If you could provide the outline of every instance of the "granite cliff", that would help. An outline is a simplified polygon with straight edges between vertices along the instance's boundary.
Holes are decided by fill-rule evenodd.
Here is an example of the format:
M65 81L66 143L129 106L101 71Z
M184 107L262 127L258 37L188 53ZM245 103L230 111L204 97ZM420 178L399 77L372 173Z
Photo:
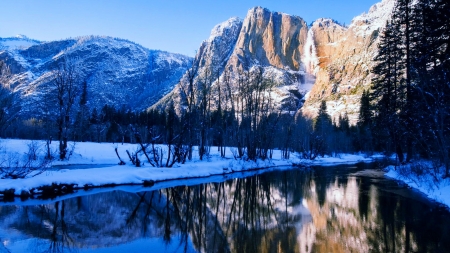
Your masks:
M385 0L372 6L368 12L354 18L349 26L344 26L333 20L322 18L315 21L309 27L301 17L271 11L261 7L251 8L244 19L232 18L217 26L212 30L210 38L203 42L195 58L191 73L195 75L194 82L198 82L206 72L215 80L212 85L224 79L224 72L231 78L231 83L235 83L243 71L250 71L255 68L262 69L264 78L269 79L276 83L276 90L272 94L280 109L291 112L301 110L305 116L315 117L321 100L326 100L329 114L335 119L347 112L352 124L357 122L359 102L363 90L368 89L373 77L371 73L372 61L377 52L378 34L385 25L395 4L395 0ZM151 108L161 108L171 101L180 102L179 83L177 88ZM187 82L187 73L180 82Z
M302 109L305 115L315 116L321 100L327 100L328 113L335 119L344 114L347 113L352 123L356 123L359 111L359 101L363 91L369 88L373 75L370 73L373 66L373 59L378 51L378 34L385 25L395 4L395 0L385 0L372 6L368 12L354 18L349 26L345 27L330 19L320 19L314 22L310 29L314 37L314 43L317 49L318 67L316 74L316 81L310 92L305 104Z

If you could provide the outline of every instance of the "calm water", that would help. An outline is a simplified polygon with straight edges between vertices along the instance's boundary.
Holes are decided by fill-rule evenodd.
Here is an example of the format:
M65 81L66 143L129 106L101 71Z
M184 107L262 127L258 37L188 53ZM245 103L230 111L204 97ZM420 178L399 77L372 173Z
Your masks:
M220 183L208 183L191 186L180 186L152 191L128 192L117 190L94 194L79 192L80 196L57 201L32 201L0 206L0 253L7 252L308 252L450 252L450 215L447 210L431 203L422 196L393 181L365 172L374 165L361 164L354 166L319 167L306 170L294 169L270 172L243 178L230 179Z

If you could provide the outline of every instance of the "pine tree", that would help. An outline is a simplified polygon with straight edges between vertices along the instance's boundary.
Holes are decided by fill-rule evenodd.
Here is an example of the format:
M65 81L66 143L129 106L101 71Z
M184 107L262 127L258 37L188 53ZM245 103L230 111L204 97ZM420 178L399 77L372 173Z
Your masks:
M412 0L398 0L394 9L393 21L396 25L397 31L397 36L403 40L397 45L403 56L401 59L403 64L404 74L402 77L405 91L405 95L402 99L403 107L400 113L400 124L402 124L402 134L406 142L407 155L406 160L407 162L411 161L413 153L413 136L416 131L415 124L417 118L416 114L417 110L415 102L415 89L413 86L413 82L412 78L413 74L412 68L412 45L413 27L414 25L412 15L413 13Z
M449 76L450 64L450 26L448 21L450 17L450 5L447 1L431 0L419 0L415 6L414 11L414 35L412 40L413 48L413 60L412 65L416 72L414 79L417 89L417 112L419 112L416 123L418 135L418 141L421 145L422 153L431 159L440 160L446 168L446 175L449 176L450 164L450 101L450 80Z
M372 108L370 102L370 95L369 91L364 91L361 98L360 103L359 118L357 124L357 130L354 137L354 145L358 151L368 151L373 152L373 139L372 131L373 125L372 118L373 120Z
M368 127L371 123L372 115L370 101L370 96L369 91L363 91L363 93L361 97L360 104L359 116L357 125L360 127Z
M372 91L370 95L370 99L376 112L374 123L374 133L382 143L392 143L396 152L400 162L403 162L402 136L404 136L402 132L403 126L399 123L401 122L399 113L403 109L405 91L402 78L403 74L401 45L401 41L398 36L399 28L396 24L388 22L385 28L380 35L380 42L378 46L378 54L375 58L376 64L372 71L376 75L372 82ZM389 145L383 149L390 149Z
M315 119L314 122L314 127L315 141L319 142L320 144L316 146L318 146L322 147L320 152L319 152L321 156L324 156L326 152L327 154L329 151L329 147L332 141L330 139L333 129L333 124L330 116L328 115L326 102L327 101L323 100L319 108L318 115Z

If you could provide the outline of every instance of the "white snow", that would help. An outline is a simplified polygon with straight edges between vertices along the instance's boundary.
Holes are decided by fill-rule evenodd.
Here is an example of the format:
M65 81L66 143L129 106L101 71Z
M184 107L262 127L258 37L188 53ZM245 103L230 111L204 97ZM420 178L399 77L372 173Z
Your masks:
M216 147L211 147L211 154L206 160L200 161L194 149L194 159L182 165L178 164L171 168L156 168L147 163L144 157L140 157L144 164L141 168L133 167L126 154L126 149L133 153L138 148L137 144L98 143L84 142L69 145L69 149L74 149L69 161L53 161L53 168L37 176L23 179L0 179L0 190L15 189L16 194L38 187L54 183L77 184L80 188L85 185L100 186L107 184L142 184L144 180L163 181L207 177L234 172L243 172L255 169L260 169L276 168L301 163L307 165L324 165L351 164L359 162L371 162L372 158L361 155L342 154L338 157L329 157L319 158L313 161L300 159L293 153L290 160L281 159L281 152L274 151L273 159L263 161L259 160L255 162L238 160L234 159L232 154L233 148L227 148L226 158L221 158ZM28 145L32 142L27 140L8 140L0 141L0 161L5 161L6 157L13 155L25 157L28 150ZM39 149L39 153L42 157L46 149L44 141L35 141ZM128 164L123 166L117 165L119 161L114 150L117 146L121 158ZM58 143L54 140L51 145L51 149L56 154ZM58 170L58 165L82 165L77 170L77 166L65 166Z
M30 39L27 37L23 35L17 35L16 37L8 38L0 38L0 50L20 50L25 49L31 46L39 44L40 42Z
M364 13L360 15L353 18L352 22L349 28L356 29L357 35L362 36L370 35L373 31L385 26L387 21L390 17L392 11L394 7L396 0L384 0L380 2L373 5L370 9L368 13Z
M437 167L429 162L417 162L413 164L404 165L395 167L396 166L390 166L384 169L388 171L385 175L388 177L404 182L409 186L425 194L430 198L449 207L450 207L450 178L443 179L442 176L444 173L444 168L432 169Z
M223 35L224 34L224 30L230 27L234 26L238 26L242 21L237 17L233 17L217 25L211 30L210 37L205 41L210 42L214 41L215 38Z

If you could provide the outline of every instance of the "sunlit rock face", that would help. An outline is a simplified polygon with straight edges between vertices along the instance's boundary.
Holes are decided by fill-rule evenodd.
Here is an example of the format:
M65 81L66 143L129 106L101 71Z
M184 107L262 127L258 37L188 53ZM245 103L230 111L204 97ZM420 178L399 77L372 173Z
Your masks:
M263 78L273 83L276 88L271 92L271 96L274 100L277 107L287 111L297 111L302 105L304 96L311 86L311 81L308 85L306 71L304 49L308 34L308 28L304 20L299 17L277 12L273 12L261 7L256 7L249 10L244 20L232 18L214 27L209 38L203 42L195 58L191 74L187 72L176 89L170 94L158 102L153 108L163 108L169 103L176 101L176 105L182 103L180 96L180 87L186 86L189 81L189 75L195 75L194 83L206 83L212 87L217 87L217 84L227 82L232 89L238 86L238 79L243 77L245 72L260 72ZM212 88L213 95L217 96L217 91Z
M316 46L317 57L319 61L319 67L316 73L316 81L302 110L304 114L314 117L319 107L320 101L327 100L328 113L335 119L347 112L352 124L357 121L359 106L359 101L363 91L369 88L373 76L370 71L374 65L373 60L378 51L379 33L385 25L395 4L395 0L385 0L372 6L368 12L354 18L348 28L330 19L319 19L314 22L310 30L314 35L314 42Z
M262 69L262 74L264 78L273 82L276 87L271 93L271 97L275 101L276 107L285 111L295 111L302 106L305 95L311 87L306 70L304 49L308 34L308 27L305 21L300 17L272 11L261 7L256 7L249 10L246 17L243 22L236 44L230 57L227 63L226 69L231 71L237 80L243 71L248 71L257 68Z
M307 32L307 26L304 20L299 17L277 12L273 12L259 6L249 10L246 18L243 23L230 63L238 65L242 63L246 67L259 63L264 66L271 66L282 69L287 68L294 70L299 70L302 64L303 45L306 40Z
M234 46L238 38L240 31L242 27L242 20L236 17L233 17L228 20L222 23L215 26L212 30L210 36L207 40L203 41L197 53L195 63L199 73L205 72L208 69L214 68L215 70L219 70L223 69L231 53L233 52Z
M45 96L50 94L52 86L52 72L63 62L70 62L75 65L78 73L77 83L87 82L88 104L91 108L102 108L105 104L133 110L141 110L153 104L166 94L170 92L192 62L191 57L155 50L150 50L130 41L103 36L86 36L58 41L42 42L25 38L0 38L0 61L6 62L10 67L12 75L9 85L15 93L19 94L22 100L23 109L35 114L44 111Z
M261 69L264 78L275 83L276 89L271 91L271 97L275 102L277 109L294 112L301 109L305 116L315 117L321 100L326 100L329 114L335 119L347 113L352 124L357 122L360 98L363 91L369 88L373 76L371 72L374 58L378 50L379 33L386 23L394 6L395 0L385 0L371 7L369 11L354 18L349 26L342 25L331 19L320 18L309 27L302 18L269 10L261 7L256 7L249 10L244 20L233 18L217 26L212 30L210 38L202 43L194 62L194 82L209 82L213 86L226 80L233 86L237 86L238 80L245 71L251 71L257 68ZM160 108L173 101L182 102L176 88L172 93L159 102L154 108ZM181 83L188 83L187 73Z

